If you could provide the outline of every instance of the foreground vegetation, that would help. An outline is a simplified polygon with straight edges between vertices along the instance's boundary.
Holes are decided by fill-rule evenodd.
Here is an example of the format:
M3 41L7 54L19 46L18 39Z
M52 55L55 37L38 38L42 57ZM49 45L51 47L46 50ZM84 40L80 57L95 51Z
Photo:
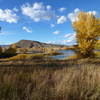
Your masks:
M83 59L77 60L79 59L67 60L56 60L43 58L36 60L36 57L35 59L20 61L22 60L12 61L0 62L0 100L100 100L100 60L98 59Z

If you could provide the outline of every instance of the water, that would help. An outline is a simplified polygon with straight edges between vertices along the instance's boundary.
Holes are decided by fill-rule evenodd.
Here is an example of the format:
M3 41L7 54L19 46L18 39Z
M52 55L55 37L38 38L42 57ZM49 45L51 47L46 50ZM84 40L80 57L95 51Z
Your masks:
M67 57L71 56L76 53L72 50L62 50L58 52L62 53L62 55L51 56L54 58L57 59L63 59Z

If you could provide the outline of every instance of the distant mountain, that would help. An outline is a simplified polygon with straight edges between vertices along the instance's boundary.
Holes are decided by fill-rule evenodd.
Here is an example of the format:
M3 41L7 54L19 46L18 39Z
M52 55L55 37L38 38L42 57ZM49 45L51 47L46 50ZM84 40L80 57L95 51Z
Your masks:
M0 47L8 47L10 45L0 45Z
M66 45L61 45L53 44L49 44L36 41L28 40L22 40L16 43L15 44L17 48L21 48L26 47L30 48L35 47L64 47Z
M1 45L1 47L5 50L12 46L12 47L16 47L17 52L16 50L17 53L23 53L21 54L26 53L40 53L49 52L51 49L51 51L54 50L58 50L65 47L65 45L49 44L36 41L28 40L22 40L16 43L14 43L10 45Z

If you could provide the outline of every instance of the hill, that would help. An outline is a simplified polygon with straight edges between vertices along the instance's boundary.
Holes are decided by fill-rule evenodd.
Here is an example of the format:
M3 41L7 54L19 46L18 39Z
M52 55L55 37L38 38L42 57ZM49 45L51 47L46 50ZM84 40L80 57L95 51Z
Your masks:
M17 53L42 53L50 51L48 52L50 52L54 50L59 50L65 47L65 45L49 44L36 41L28 40L22 40L18 42L10 45L11 46L12 46L17 48Z
M28 40L22 40L16 43L15 44L17 48L21 48L26 47L30 48L35 47L45 47L43 48L50 47L64 47L64 45L59 45L53 44L49 44L36 41ZM12 43L12 45L13 45L13 44Z

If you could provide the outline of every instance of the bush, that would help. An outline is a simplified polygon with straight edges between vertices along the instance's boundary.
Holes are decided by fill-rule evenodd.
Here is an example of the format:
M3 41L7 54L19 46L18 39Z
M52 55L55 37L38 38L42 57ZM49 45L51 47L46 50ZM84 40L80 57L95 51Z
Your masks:
M2 52L3 52L2 48L0 46L0 58L2 56Z
M0 54L3 52L2 47L0 47Z
M8 60L41 60L45 58L46 57L42 54L19 54L13 57L8 58Z
M13 57L9 58L9 60L24 60L28 58L26 54L19 54Z
M4 58L11 57L16 55L16 49L9 47L11 48L9 48L2 53L1 58Z

